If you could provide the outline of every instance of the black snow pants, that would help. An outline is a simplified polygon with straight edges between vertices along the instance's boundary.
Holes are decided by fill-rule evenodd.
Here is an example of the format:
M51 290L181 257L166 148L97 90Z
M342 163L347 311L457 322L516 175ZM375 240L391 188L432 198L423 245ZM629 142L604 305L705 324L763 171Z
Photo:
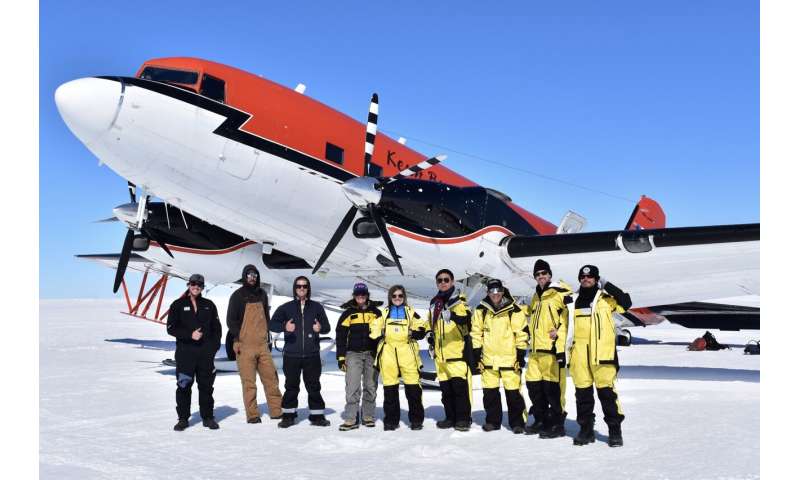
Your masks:
M204 345L189 345L178 342L176 346L175 358L176 362L176 378L177 382L176 397L176 409L179 419L189 419L191 407L191 389L196 377L197 385L198 383L200 414L203 419L213 418L214 401L213 396L213 386L216 374L214 362L215 351L211 351Z
M283 370L285 377L285 389L282 401L282 409L284 414L296 414L301 375L308 395L309 415L324 415L325 403L322 397L320 380L321 370L321 360L318 354L307 357L294 357L283 355Z

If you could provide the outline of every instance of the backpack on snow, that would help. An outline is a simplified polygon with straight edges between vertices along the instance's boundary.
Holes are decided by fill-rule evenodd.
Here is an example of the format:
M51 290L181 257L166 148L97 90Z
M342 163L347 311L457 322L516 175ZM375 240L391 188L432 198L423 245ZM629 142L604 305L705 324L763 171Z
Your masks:
M715 351L723 349L730 349L729 345L720 344L713 335L708 331L706 331L702 338L705 340L706 344L705 349L708 350Z
M760 355L760 341L752 340L747 343L747 344L744 349L744 354L756 355Z
M702 337L698 337L692 342L691 342L687 348L687 350L692 351L702 351L706 349L706 340Z

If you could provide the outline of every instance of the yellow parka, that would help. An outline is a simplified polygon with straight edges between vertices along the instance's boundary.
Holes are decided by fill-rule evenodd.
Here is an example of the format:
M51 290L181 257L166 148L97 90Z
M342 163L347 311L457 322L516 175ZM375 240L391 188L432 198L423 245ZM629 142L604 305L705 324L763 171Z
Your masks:
M412 331L427 330L426 326L427 322L420 317L411 306L404 306L405 314L405 319L388 318L392 308L388 307L381 308L381 315L373 320L370 327L370 338L375 339L380 339L377 349L378 354L375 360L376 366L387 361L395 363L397 369L412 368L419 369L421 362L417 340L412 339Z
M528 336L526 329L526 317L525 312L510 295L507 289L499 307L496 310L488 296L476 308L473 317L471 333L473 348L482 348L482 356L480 360L486 368L513 368L517 360L517 350L527 350Z
M433 318L435 306L435 296L431 301L425 328L433 332L435 359L440 362L463 360L467 361L464 350L465 344L464 339L470 332L469 327L472 314L466 302L466 297L456 290L445 303L439 318L435 322Z
M599 288L593 300L591 308L575 308L572 324L574 332L570 336L570 341L567 347L570 351L570 358L577 343L588 344L589 350L589 358L592 365L615 363L616 349L616 325L613 317L613 313L623 313L627 310L618 303L615 298Z
M531 351L542 353L563 354L565 350L569 317L568 305L572 302L572 291L568 284L560 280L558 284L551 283L540 292L538 288L535 292L528 307L528 328L531 334ZM555 341L550 338L550 332L554 328L557 332L557 337Z

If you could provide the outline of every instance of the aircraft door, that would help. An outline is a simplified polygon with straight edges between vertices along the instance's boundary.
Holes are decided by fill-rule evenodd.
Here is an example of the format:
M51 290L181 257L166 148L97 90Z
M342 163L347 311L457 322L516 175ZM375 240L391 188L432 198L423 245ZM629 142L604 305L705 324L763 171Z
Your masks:
M219 158L219 169L239 179L246 180L251 176L254 169L259 152L252 147L229 139L226 142L222 152Z

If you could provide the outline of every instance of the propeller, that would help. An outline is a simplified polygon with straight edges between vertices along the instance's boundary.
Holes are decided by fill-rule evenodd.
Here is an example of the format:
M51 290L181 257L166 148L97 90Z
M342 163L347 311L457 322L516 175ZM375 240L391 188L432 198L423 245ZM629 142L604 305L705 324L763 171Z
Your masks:
M390 253L395 264L402 275L404 275L400 260L389 234L379 204L383 187L397 180L417 173L436 165L445 159L446 155L439 155L428 159L404 170L393 176L380 179L368 176L377 130L378 108L378 95L373 93L370 107L366 130L364 169L361 176L346 181L342 186L344 193L353 205L347 212L323 251L311 273L316 273L335 249L347 231L359 210L363 212L371 218L376 225L385 244Z
M158 230L148 227L147 222L147 215L150 195L144 195L140 197L137 205L136 194L136 185L128 181L128 187L131 203L127 205L123 205L114 209L117 218L124 220L129 226L126 235L118 263L112 292L117 293L125 274L132 250L134 238L137 230L144 234L147 238L154 241L173 259L174 256L166 244L164 238ZM132 214L131 207L136 204L136 211L135 218ZM109 219L103 221L109 221Z

